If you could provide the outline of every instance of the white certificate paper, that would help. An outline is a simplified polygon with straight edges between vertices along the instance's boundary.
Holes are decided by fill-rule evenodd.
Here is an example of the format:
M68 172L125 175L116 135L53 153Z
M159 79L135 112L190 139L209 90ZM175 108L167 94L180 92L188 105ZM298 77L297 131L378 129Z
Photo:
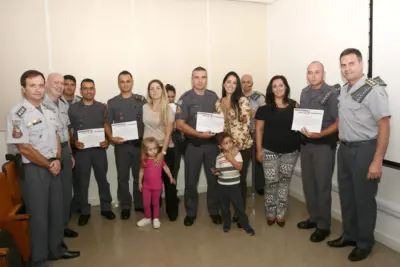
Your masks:
M124 139L124 141L133 140L135 140L139 139L138 133L137 122L138 121L129 121L131 122L126 122L116 123L112 124L112 129L113 137L120 137Z
M223 132L224 128L224 116L225 115L212 113L198 112L197 117L196 130L200 132L205 132L218 133Z
M324 110L310 109L303 109L295 108L294 111L294 116L292 126L292 130L299 131L304 128L309 132L318 133L322 132L321 131L322 123L324 112Z
M100 143L104 141L105 139L105 135L104 128L94 128L96 129L91 129L81 130L77 131L78 139L78 141L83 143L84 145L84 149L94 147L100 147Z

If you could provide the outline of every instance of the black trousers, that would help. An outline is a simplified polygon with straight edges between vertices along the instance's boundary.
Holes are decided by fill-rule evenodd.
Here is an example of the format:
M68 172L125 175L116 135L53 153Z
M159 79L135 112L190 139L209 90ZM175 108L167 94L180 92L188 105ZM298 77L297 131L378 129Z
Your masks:
M369 168L375 154L377 141L375 139L363 142L341 143L338 152L338 176L339 194L342 214L343 234L344 239L357 242L357 246L362 249L371 250L374 244L374 235L377 213L376 193L377 194L379 180L371 180L367 179Z
M168 176L163 170L162 175L162 179L164 184L165 200L166 212L169 219L169 220L173 221L177 219L178 213L178 206L177 189L175 184L171 184ZM168 148L164 160L166 163L175 179L177 179L178 178L174 176L175 170L174 172L175 164L175 149L173 148Z
M221 214L223 222L224 228L230 228L231 222L231 217L230 204L232 203L238 218L238 222L242 225L243 228L249 228L249 223L248 218L245 212L245 208L243 200L241 193L242 189L240 184L230 185L226 185L218 184L218 187L220 198Z

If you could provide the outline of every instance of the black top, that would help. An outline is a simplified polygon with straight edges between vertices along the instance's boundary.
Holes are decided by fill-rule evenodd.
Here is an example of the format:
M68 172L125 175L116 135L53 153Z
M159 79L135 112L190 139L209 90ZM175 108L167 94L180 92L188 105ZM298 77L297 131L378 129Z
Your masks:
M257 120L264 120L264 133L262 139L262 147L273 152L278 153L290 153L299 150L300 143L299 134L296 132L291 130L293 119L294 109L294 105L289 105L284 108L277 108L272 109L267 105L258 108L255 118Z

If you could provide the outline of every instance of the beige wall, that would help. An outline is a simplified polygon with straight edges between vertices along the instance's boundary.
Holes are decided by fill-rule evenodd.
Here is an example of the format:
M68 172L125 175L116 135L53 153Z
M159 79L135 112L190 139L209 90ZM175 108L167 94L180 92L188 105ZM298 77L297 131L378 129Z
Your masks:
M232 1L214 1L210 0L194 1L172 0L119 0L111 1L89 0L33 0L27 1L15 0L0 2L0 29L2 40L0 47L2 89L8 91L0 100L0 129L4 129L4 119L9 109L20 100L19 78L23 71L31 68L40 70L46 75L51 71L73 74L79 81L87 77L93 78L97 86L97 99L104 102L118 93L116 79L119 72L125 69L131 71L135 79L135 92L145 94L148 81L157 78L176 87L179 95L190 88L190 78L191 70L200 65L209 70L209 87L220 95L223 76L232 69L240 74L253 73L257 88L263 91L266 86L267 44L266 6Z

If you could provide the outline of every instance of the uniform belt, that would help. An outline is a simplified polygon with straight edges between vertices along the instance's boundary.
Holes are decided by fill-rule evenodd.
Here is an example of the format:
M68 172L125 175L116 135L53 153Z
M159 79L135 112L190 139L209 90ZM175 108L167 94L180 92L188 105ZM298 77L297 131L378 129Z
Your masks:
M350 141L345 141L341 140L340 143L348 147L356 147L368 144L375 143L377 142L377 139L372 139L370 140L356 141L348 142Z
M62 142L61 145L62 148L66 148L64 147L68 146L68 141L64 142Z
M141 143L141 139L137 140L131 140L123 142L122 144L130 144L136 147L140 147Z

